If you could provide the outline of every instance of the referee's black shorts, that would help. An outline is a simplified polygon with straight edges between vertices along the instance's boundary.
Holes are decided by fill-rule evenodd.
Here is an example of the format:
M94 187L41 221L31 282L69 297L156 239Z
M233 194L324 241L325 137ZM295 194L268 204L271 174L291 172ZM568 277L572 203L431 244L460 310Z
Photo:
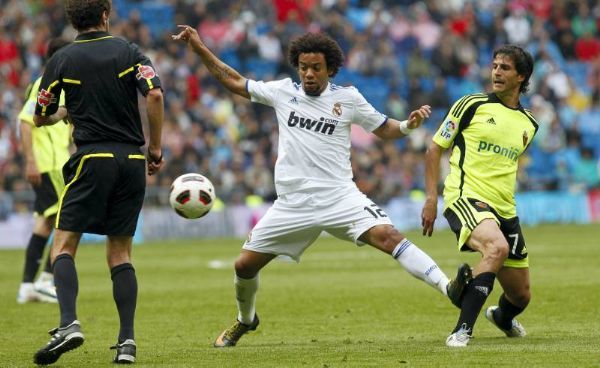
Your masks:
M85 232L105 235L126 236L134 236L137 222L142 207L145 191L145 158L138 146L119 143L94 143L80 146L77 151L62 168L66 186L59 203L56 225L57 229L81 233Z

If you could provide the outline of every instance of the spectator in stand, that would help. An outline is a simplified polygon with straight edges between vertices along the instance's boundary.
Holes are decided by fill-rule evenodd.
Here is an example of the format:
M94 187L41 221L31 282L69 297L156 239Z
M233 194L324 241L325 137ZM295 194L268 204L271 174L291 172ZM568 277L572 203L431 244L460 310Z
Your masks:
M572 190L582 190L584 191L600 187L600 166L597 160L594 159L594 151L590 148L582 147L580 151L580 159L573 168L572 179Z
M587 32L582 35L575 43L575 53L578 60L587 62L592 61L597 58L598 55L600 55L600 40L596 37L594 33Z
M589 6L587 1L580 1L576 3L578 6L577 15L572 18L571 25L573 32L576 37L581 37L587 34L595 34L597 30L596 20L590 11Z

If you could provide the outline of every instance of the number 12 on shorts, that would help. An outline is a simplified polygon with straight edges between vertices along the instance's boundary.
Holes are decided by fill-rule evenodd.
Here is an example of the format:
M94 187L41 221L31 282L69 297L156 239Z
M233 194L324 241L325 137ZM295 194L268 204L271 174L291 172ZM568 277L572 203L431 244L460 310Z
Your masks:
M371 214L374 218L377 218L388 217L385 213L380 207L373 203L369 206L371 207L365 206L364 209L365 210Z

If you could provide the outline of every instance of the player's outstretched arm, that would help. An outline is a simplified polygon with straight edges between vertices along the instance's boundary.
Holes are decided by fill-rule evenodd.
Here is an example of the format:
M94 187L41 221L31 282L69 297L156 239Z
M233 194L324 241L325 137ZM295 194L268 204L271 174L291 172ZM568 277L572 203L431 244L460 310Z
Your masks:
M147 159L148 174L152 175L160 170L164 162L162 157L161 142L162 127L164 114L163 94L160 88L154 88L148 92L146 97L147 107L147 113L149 124L149 141Z
M193 27L186 25L177 25L182 29L180 33L176 35L172 35L172 40L181 40L187 42L200 57L211 74L221 82L221 84L233 93L249 99L250 96L246 89L246 84L247 78L243 77L240 73L223 62L207 48L200 38L197 31Z
M438 192L437 187L439 179L440 163L442 153L444 149L433 141L426 152L425 161L425 174L426 200L422 212L422 219L423 235L431 236L434 229L434 223L437 216L437 212Z
M411 112L407 120L403 121L399 121L394 119L388 119L387 123L378 128L372 132L381 139L397 139L408 135L410 131L420 126L426 118L428 118L431 112L431 107L428 105L423 105L418 109Z

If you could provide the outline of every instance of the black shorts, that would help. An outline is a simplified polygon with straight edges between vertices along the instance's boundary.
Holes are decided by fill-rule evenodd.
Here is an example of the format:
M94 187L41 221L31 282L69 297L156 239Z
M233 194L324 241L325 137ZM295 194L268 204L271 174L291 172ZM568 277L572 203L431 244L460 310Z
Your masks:
M507 219L502 217L488 204L477 199L462 197L448 207L443 213L446 218L452 231L456 234L460 250L467 251L472 251L465 243L472 230L485 218L494 219L499 225L500 229L509 245L509 251L508 260L513 260L505 263L511 266L527 265L528 254L520 224L519 218L515 217Z
M41 173L41 184L33 187L35 195L34 210L35 214L46 218L57 214L58 206L59 197L64 187L64 183L62 175L59 170Z
M67 162L63 168L63 174L66 186L59 204L59 210L56 223L58 229L81 233L85 232L105 235L126 236L134 236L137 222L142 206L145 193L145 158L138 146L118 143L96 143L80 146L77 151Z

